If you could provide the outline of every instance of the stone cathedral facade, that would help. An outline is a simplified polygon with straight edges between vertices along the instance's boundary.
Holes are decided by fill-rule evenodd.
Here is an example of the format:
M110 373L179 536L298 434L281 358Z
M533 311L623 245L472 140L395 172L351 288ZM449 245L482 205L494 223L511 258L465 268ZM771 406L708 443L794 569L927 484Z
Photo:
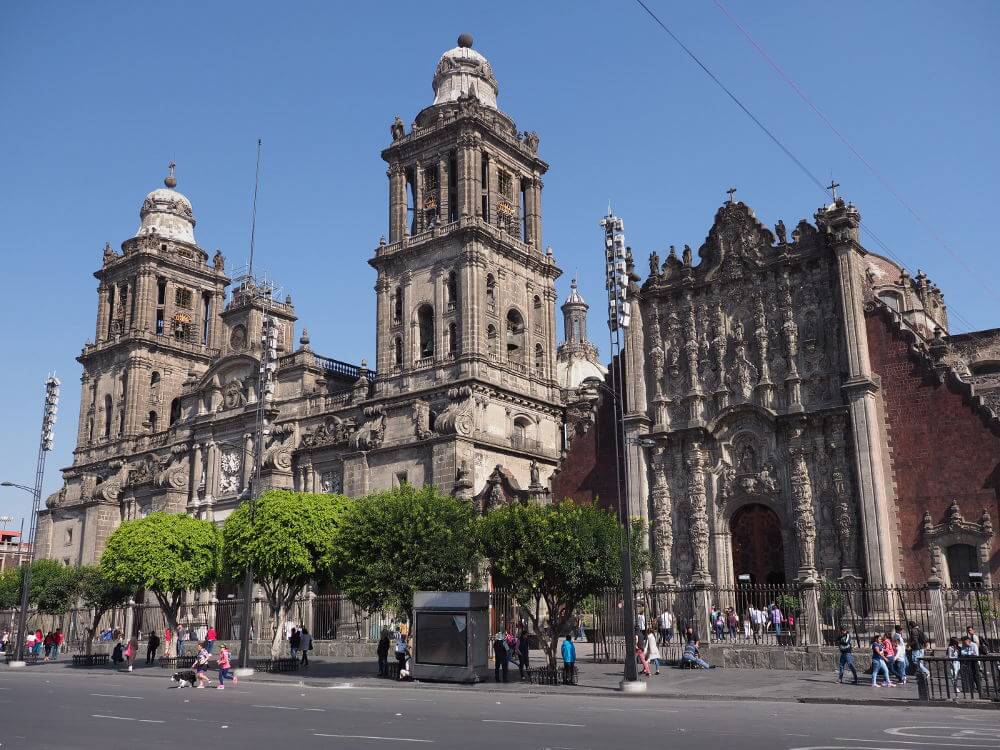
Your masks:
M556 333L556 261L542 241L542 179L547 170L536 133L522 131L497 105L498 84L490 65L465 34L440 60L433 76L434 101L407 126L397 116L383 157L388 167L388 234L371 253L377 303L374 370L314 353L289 297L277 299L264 282L227 276L224 256L197 245L194 210L172 173L141 204L139 230L116 251L106 245L98 272L95 334L82 350L81 404L74 461L38 519L38 553L70 563L93 563L120 522L162 509L221 522L247 496L252 455L260 449L266 486L353 495L409 484L430 484L486 510L502 502L615 501L610 404L584 380L608 373L587 335L587 306L574 285L562 306L564 341ZM933 573L956 582L978 570L989 577L1000 573L1000 546L991 529L1000 498L1000 329L950 336L942 293L921 273L915 277L860 245L858 209L839 198L793 229L765 227L747 206L732 199L721 207L701 249L652 253L645 282L633 269L633 315L624 357L629 508L647 522L654 563L648 579L666 583L786 582L795 579L856 578L878 583L924 580ZM263 306L278 323L280 353L270 431L263 446L253 445ZM602 254L595 231L595 269Z

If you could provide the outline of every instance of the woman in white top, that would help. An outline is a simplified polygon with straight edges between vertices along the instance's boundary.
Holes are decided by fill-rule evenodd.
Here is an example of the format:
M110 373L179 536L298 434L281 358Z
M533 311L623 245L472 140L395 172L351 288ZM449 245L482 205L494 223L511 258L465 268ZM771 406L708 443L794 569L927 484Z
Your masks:
M651 630L646 634L645 652L648 662L655 666L655 674L658 676L661 656L654 632Z

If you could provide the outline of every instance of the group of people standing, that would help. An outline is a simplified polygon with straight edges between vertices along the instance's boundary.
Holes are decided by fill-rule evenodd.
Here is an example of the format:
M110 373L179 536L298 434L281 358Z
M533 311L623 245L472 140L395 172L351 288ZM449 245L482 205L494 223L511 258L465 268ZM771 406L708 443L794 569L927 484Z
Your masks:
M32 655L35 659L42 657L45 662L57 660L64 646L65 639L61 627L44 634L41 629L27 632L24 645L25 655ZM6 628L0 637L0 653L13 652L16 647L14 634Z
M529 654L530 650L529 635L526 625L521 625L517 635L513 634L511 625L508 623L503 630L496 633L493 640L493 650L495 666L495 681L500 682L508 682L508 676L509 664L512 660L519 668L520 680L524 681L526 671L529 667L530 658ZM572 644L572 633L566 639ZM575 662L575 657L570 663Z
M292 626L288 636L291 658L293 659L300 658L300 663L306 667L309 665L308 652L313 649L313 638L308 629L304 627L300 629Z

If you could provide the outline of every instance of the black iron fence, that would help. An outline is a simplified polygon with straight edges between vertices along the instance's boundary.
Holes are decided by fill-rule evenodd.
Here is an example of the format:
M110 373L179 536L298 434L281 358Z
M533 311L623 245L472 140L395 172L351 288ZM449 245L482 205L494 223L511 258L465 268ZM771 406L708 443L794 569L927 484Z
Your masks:
M930 674L926 677L920 676L918 685L920 697L924 700L978 701L1000 701L1000 656L986 655L984 656L955 656L929 657L922 660Z

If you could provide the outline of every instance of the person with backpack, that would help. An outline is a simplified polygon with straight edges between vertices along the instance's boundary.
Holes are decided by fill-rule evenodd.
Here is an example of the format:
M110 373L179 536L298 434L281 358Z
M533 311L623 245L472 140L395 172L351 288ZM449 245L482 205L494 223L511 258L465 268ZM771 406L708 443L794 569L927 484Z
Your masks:
M508 647L503 633L498 631L494 639L493 645L493 649L495 664L495 682L507 682L508 678L508 662L509 656Z
M224 682L227 677L231 679L233 686L238 685L238 679L236 675L231 672L231 653L224 642L220 648L218 659L218 671L219 681L218 690L224 690Z
M399 680L406 679L408 670L406 668L409 653L409 649L407 641L407 635L400 632L395 644L395 654L399 668Z
M572 635L568 635L561 646L561 654L563 662L563 680L565 684L572 684L573 678L575 672L576 650Z
M845 668L849 668L853 676L853 684L857 685L859 681L853 658L853 648L847 626L841 626L837 644L840 652L840 656L838 670L838 683L843 683Z
M927 640L921 628L912 621L907 622L909 633L909 642L912 660L915 666L926 678L930 678L930 672L922 662L927 644Z

